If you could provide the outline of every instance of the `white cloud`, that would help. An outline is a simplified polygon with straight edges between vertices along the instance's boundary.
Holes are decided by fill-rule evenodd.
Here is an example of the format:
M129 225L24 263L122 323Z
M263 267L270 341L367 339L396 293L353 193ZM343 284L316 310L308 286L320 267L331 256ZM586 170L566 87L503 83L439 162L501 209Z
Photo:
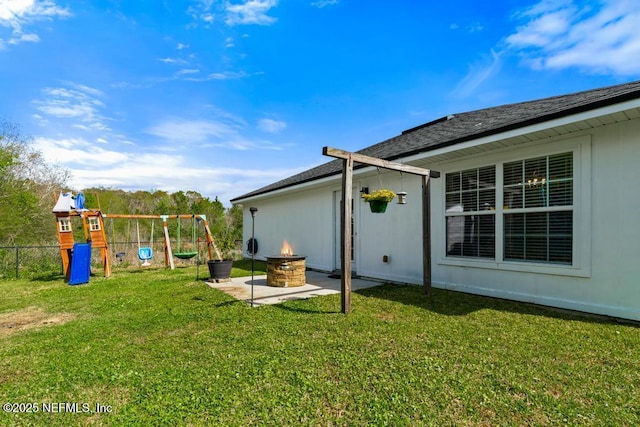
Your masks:
M48 161L66 166L73 166L74 168L80 165L88 167L94 171L98 169L120 163L129 159L129 155L111 150L106 150L81 138L59 139L44 138L40 137L35 139L33 143L34 147L41 152Z
M225 72L217 73L213 73L209 74L208 78L214 80L226 80L239 79L245 77L246 77L247 74L243 72L235 72L227 71Z
M476 22L463 27L466 32L471 34L479 32L484 30L484 26L478 22ZM449 25L449 29L453 31L460 29L460 28L459 24L455 23L453 23Z
M75 89L96 97L100 97L104 96L104 93L98 89L93 88L82 84L71 82L65 82L66 84Z
M277 19L268 15L269 11L278 5L278 0L242 0L238 3L234 3L230 0L221 1L207 0L197 0L187 9L187 13L195 20L193 26L202 23L204 27L209 28L217 21L219 21L223 18L226 25L232 26L239 25L270 25L276 22ZM227 39L225 44L229 47L229 40Z
M181 69L177 73L176 72L177 76L191 74L197 74L201 71L198 69Z
M24 42L38 42L40 39L36 33L24 33L24 27L32 24L38 21L49 20L58 17L67 17L71 16L71 12L66 8L59 7L53 0L0 0L0 26L11 28L11 34L6 42L0 37L0 48L9 44L15 45Z
M322 8L327 6L334 5L339 3L339 0L319 0L317 1L311 2L311 5L315 7Z
M72 104L68 101L52 99L44 102L41 102L37 109L41 112L51 116L54 116L60 118L77 118L89 117L93 115L93 108L87 105L77 104Z
M192 167L186 159L163 155L154 154L107 168L102 168L96 171L88 168L76 168L72 171L71 186L77 190L93 187L113 187L128 191L147 190L154 188L169 192L182 191L189 189L211 198L218 197L223 204L228 205L229 200L273 182L280 180L305 170L304 167L281 169L217 168L208 167L206 168ZM172 171L169 175L162 171Z
M18 34L10 39L9 40L9 44L16 45L22 42L32 42L36 43L40 41L40 39L38 35L33 33L29 34Z
M193 190L212 198L216 196L225 204L232 198L305 170L307 166L283 169L260 169L229 167L192 167L193 161L181 154L169 154L156 151L143 153L109 150L80 138L64 139L36 138L33 146L40 151L48 162L62 165L71 171L70 187L76 190L94 187L112 187L129 191L146 190L156 188L171 192L188 189Z
M247 135L246 124L243 120L223 113L216 114L216 119L196 119L170 118L153 125L146 129L145 133L158 137L172 143L157 148L163 151L176 151L194 148L220 148L244 151L257 149L268 150L281 150L282 146L263 139L255 138ZM284 128L285 123L273 121L270 129L277 132L276 127Z
M482 24L478 23L473 23L466 28L467 32L472 33L474 33L479 32L484 30L484 26Z
M101 115L101 111L104 107L103 102L98 98L103 96L103 93L97 89L83 85L70 82L66 82L66 87L46 88L42 90L43 98L33 101L36 108L45 118L50 117L58 119L67 119L78 120L70 125L76 128L85 130L108 131L109 127L104 123L107 119Z
M34 0L2 0L0 3L0 20L5 21L10 21L18 18L28 12L33 6Z
M194 143L199 144L221 139L237 137L239 127L233 123L211 120L189 120L176 118L167 120L157 124L147 129L146 133L168 140L184 143Z
M257 126L259 130L269 133L277 133L283 130L287 127L287 124L284 122L271 119L260 119Z
M277 6L277 0L248 0L240 4L235 4L227 3L226 8L227 16L225 23L230 26L242 24L272 25L276 20L276 18L267 15L270 9Z
M200 19L205 22L209 24L213 23L215 19L215 17L213 14L209 13L205 13L200 16Z
M575 67L594 73L612 73L622 75L640 75L640 32L637 27L640 22L640 2L632 0L612 0L596 4L567 0L545 0L519 13L515 17L522 23L513 34L509 35L505 40L508 47L522 55L525 63L534 68L549 69L559 69Z
M158 61L168 64L187 65L189 63L187 61L183 59L166 57L167 58L159 58Z
M194 77L190 77L186 78L187 80L196 81L226 80L235 80L245 78L251 75L243 71L238 72L230 71L211 73L202 78Z
M497 73L501 66L501 62L500 55L492 50L491 53L491 57L486 59L484 62L472 66L467 74L458 84L452 92L452 95L463 98L470 96L481 84L489 78Z
M557 37L560 37L569 30L571 22L577 11L571 2L553 2L545 1L518 13L514 16L525 22L525 25L519 27L515 33L507 37L506 41L510 46L517 47L544 47L554 42Z

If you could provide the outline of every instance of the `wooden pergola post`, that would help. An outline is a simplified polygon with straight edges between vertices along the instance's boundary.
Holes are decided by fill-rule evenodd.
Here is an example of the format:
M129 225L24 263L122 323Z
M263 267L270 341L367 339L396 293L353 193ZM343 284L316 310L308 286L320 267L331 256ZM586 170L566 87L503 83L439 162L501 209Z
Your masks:
M423 262L423 293L427 295L431 294L431 238L430 215L430 188L431 184L428 175L421 178L422 184L422 220L423 238L422 242Z
M341 216L341 299L342 313L349 313L351 305L351 261L352 243L351 239L352 231L352 190L353 160L350 152L343 161L342 186Z
M431 241L430 218L430 177L439 178L439 172L393 162L377 158L328 147L323 147L323 155L343 159L341 215L341 271L342 313L348 313L351 309L351 259L352 195L353 169L355 162L386 169L394 170L405 173L421 176L422 188L423 264L423 292L429 295L431 291Z

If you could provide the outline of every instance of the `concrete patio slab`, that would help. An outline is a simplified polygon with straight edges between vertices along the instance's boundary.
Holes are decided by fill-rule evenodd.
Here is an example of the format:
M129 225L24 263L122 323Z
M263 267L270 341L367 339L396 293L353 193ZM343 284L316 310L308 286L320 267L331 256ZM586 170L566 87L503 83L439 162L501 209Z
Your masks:
M263 305L276 304L291 300L306 299L324 295L337 294L341 293L341 279L329 278L329 273L313 271L306 271L306 284L298 287L274 287L266 285L266 275L254 276L253 297L254 307ZM231 281L222 283L206 282L211 288L218 289L237 299L251 303L251 277L231 278ZM355 278L352 282L352 291L381 285L381 282Z

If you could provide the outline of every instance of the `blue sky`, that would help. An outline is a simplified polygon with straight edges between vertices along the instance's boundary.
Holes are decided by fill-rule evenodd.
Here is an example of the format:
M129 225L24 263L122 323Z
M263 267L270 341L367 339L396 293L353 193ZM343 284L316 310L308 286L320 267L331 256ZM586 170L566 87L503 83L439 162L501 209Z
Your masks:
M228 205L231 198L330 160L320 155L323 145L354 151L394 136L406 129L454 113L601 87L640 79L640 3L636 0L583 1L576 0L494 1L461 0L454 2L323 0L85 0L0 0L0 115L20 125L22 134L33 138L33 144L50 161L70 169L74 189L99 186L136 190L195 190Z

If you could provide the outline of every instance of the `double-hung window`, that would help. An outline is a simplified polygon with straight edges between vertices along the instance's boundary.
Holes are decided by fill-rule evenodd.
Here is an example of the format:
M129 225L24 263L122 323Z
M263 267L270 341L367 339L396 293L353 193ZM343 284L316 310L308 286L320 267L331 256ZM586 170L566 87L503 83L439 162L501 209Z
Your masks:
M573 220L573 153L568 152L549 156L533 158L504 164L503 194L504 236L504 261L510 260L572 264Z
M495 223L496 169L495 165L446 174L446 216L447 256L455 256L489 258L495 258Z
M446 173L445 185L446 257L482 258L495 260L499 262L527 262L571 265L573 261L574 219L574 152L567 152L551 155L534 157L477 168Z

